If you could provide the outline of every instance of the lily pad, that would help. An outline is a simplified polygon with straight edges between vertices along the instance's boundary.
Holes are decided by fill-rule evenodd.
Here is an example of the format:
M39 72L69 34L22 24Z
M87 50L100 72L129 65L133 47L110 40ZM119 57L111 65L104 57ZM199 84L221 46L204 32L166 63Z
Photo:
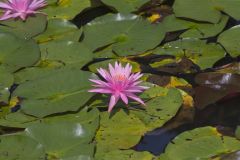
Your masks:
M176 58L181 58L186 57L193 61L195 64L199 65L201 69L204 69L212 67L215 62L225 56L225 52L223 48L220 45L212 43L206 44L206 42L198 39L184 38L185 39L170 42L165 44L162 48L158 48L153 52L154 54L165 55L172 55L178 57Z
M14 128L27 128L31 123L35 123L37 119L35 117L27 115L21 112L13 112L15 113L10 113L6 115L0 119L0 125L5 127Z
M0 102L3 103L7 104L8 102L9 97L10 95L10 91L9 93L10 88L14 82L14 79L12 74L7 71L2 67L0 67L0 74L2 78L0 78Z
M30 151L26 149L29 147L35 147L28 144L24 144L28 146L22 146L23 145L19 144L17 139L12 140L22 149L17 148L11 149L6 146L12 147L13 145L11 142L7 141L10 144L5 144L4 147L1 147L0 152L2 151L8 153L19 156L26 156L26 159L38 159L36 158L27 158L33 155L41 149L45 151L42 159L46 159L45 152L49 160L59 158L66 160L74 159L78 158L83 159L92 159L94 152L94 144L91 143L96 131L99 126L99 113L96 109L89 111L86 108L81 111L76 113L71 113L58 116L53 116L41 119L37 119L24 114L19 112L15 113L11 113L4 118L6 119L0 119L0 124L6 127L18 127L23 128L27 127L24 132L19 135L11 135L1 136L9 138L11 136L17 137L20 136L26 138L29 142L33 141L38 144L37 149L30 153ZM59 132L59 128L63 129L63 131ZM9 149L5 151L1 148ZM2 155L8 156L8 154L0 154ZM25 155L25 152L29 154ZM1 141L3 139L0 137ZM58 140L61 139L61 141Z
M133 61L123 58L120 58L116 59L110 59L96 63L94 63L89 66L89 70L92 72L96 73L98 68L103 68L108 69L108 67L109 63L113 64L117 61L119 61L123 66L127 64L128 62L131 66L132 64L132 72L139 72L141 71L140 66L139 64Z
M214 6L214 2L210 0L199 0L195 1L189 0L182 1L180 0L176 0L174 3L173 7L175 15L178 17L184 17L189 18L200 21L206 21L214 23L217 23L219 20L221 16L221 13L212 6Z
M119 110L115 115L111 116L106 112L101 113L101 116L100 127L98 131L96 136L97 146L97 152L99 152L99 154L107 154L107 153L117 149L127 149L134 146L140 140L141 136L145 133L147 129L140 119L138 119L134 114L130 114L126 113L122 110Z
M0 56L0 64L8 70L12 72L13 72L21 68L30 66L37 62L40 56L40 51L38 45L32 40L24 40L15 36L15 35L8 33L1 32L0 35L0 49L1 47Z
M45 154L43 146L36 141L24 135L19 134L13 135L8 135L0 136L0 159L9 160L17 159L18 160L40 160L44 160L45 158Z
M94 51L98 48L103 47L107 45L112 45L113 50L117 55L121 56L134 55L142 53L147 50L155 47L160 44L164 37L165 33L163 26L159 25L153 25L149 22L135 15L111 14L107 14L109 15L102 16L87 24L84 29L84 33L85 37L83 41L84 44Z
M236 26L235 26L232 28L227 30L221 34L220 35L218 38L218 42L223 45L223 46L231 56L239 56L240 54L240 25Z
M198 158L199 159L208 159L213 157L219 155L230 152L235 151L240 149L240 141L239 141L232 137L224 136L217 132L216 128L210 127L202 127L204 128L199 128L189 131L183 133L176 137L167 147L165 153L160 156L160 160L173 160L177 159L181 160L194 159Z
M97 110L93 110L89 112L86 109L81 112L59 116L45 118L42 122L30 125L25 131L27 135L31 137L37 141L43 146L47 153L49 159L53 158L58 159L72 159L76 158L85 159L92 159L94 152L94 146L91 142L95 135L96 130L98 129L99 123L99 114ZM61 128L61 132L59 132L59 128Z
M47 66L43 66L45 67L29 67L19 71L15 73L14 74L14 79L16 84L20 84L30 80L33 80L48 76L52 74L52 72L62 69L60 68L51 67Z
M154 156L151 154L147 152L139 152L132 150L115 150L108 153L109 154L99 153L97 152L95 156L96 159L99 160L114 160L112 159L117 160L153 160Z
M131 111L131 112L141 119L148 128L149 132L150 131L156 128L160 127L175 116L178 111L182 105L183 101L181 93L176 89L169 89L166 95L158 96L146 102L146 106L147 106L143 112L139 111ZM158 90L162 90L162 93L166 92L165 91L165 89L161 89L161 87L159 87Z
M137 11L141 6L149 1L150 0L123 0L119 1L107 0L102 0L103 4L104 2L105 4L115 8L119 11L117 12L125 13L129 13L133 11Z
M1 22L2 26L1 24L0 27L1 31L4 31L13 33L18 36L24 39L29 39L45 31L47 23L47 20L46 15L38 14L36 14L36 15L28 17L26 21L16 20L17 19L12 19L5 21Z
M180 0L176 0L174 3L173 8L176 16L179 17L183 17L192 19L200 21L210 22L214 23L218 23L221 17L221 11L222 11L231 16L237 20L239 20L240 19L238 7L240 4L240 2L238 1L214 0L216 1L202 0L195 1L189 0L182 1Z
M41 54L45 61L52 61L56 61L63 64L64 66L69 67L69 66L72 67L80 68L82 67L93 59L93 53L85 46L81 43L72 41L56 41L58 42L52 41L54 42L45 43L41 45L40 44L41 50Z
M80 37L82 31L77 28L74 24L67 20L61 19L51 19L47 21L49 22L48 23L47 28L45 32L36 37L35 38L38 43L45 43L49 41L63 39L71 40L76 41L78 41Z
M57 1L55 0L55 2L51 2L44 10L43 8L43 12L45 12L48 16L51 20L51 18L55 18L68 19L68 20L72 19L83 10L86 8L90 7L91 3L90 4L90 0L80 0L82 1L76 0L59 0Z
M150 99L146 104L145 110L135 109L129 109L131 110L123 109L127 106L122 106L122 108L117 108L122 105L119 104L114 111L114 113L110 114L106 112L102 112L101 115L100 127L98 131L96 136L97 146L96 156L100 159L108 158L117 156L118 152L123 154L118 157L128 157L131 152L134 156L132 158L139 155L132 151L121 152L121 150L129 149L137 144L142 136L148 131L150 131L156 128L160 127L164 124L169 120L173 118L181 106L182 104L182 98L181 94L178 90L174 89L169 90L161 87L153 88L148 90L141 95L141 98L146 99ZM141 155L147 159L150 158L148 154ZM131 104L127 107L133 106L135 104Z
M163 25L167 32L172 32L182 30L186 30L182 35L181 33L180 37L201 38L206 38L215 36L221 32L224 28L226 25L229 18L228 16L224 15L222 15L220 20L219 22L214 24L206 23L195 22L188 20L175 17L175 15L171 15L164 18L163 22L161 22L161 25Z
M88 93L88 89L90 89L90 83L88 79L90 77L90 73L72 69L62 69L51 72L52 74L38 79L26 82L22 84L14 91L13 96L17 96L23 98L23 100L21 103L22 109L25 113L39 117L43 117L50 114L69 111L75 111L82 107L89 100L93 94L92 93Z

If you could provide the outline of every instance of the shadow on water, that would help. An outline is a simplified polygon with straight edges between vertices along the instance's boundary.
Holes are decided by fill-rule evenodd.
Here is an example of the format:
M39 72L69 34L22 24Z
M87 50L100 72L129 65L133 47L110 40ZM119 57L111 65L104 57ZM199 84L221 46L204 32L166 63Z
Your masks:
M135 146L134 149L134 150L139 151L148 151L154 154L155 155L159 155L164 152L164 151L166 147L169 143L173 139L178 135L183 132L187 130L189 130L193 128L193 125L191 124L186 124L188 125L183 125L179 127L174 129L170 129L160 128L148 133L141 139L140 143Z

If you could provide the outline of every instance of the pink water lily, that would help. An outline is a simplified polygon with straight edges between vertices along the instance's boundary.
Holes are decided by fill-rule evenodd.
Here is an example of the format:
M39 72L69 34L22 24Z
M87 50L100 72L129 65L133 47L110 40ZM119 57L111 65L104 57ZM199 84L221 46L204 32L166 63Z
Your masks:
M44 0L7 0L7 2L0 2L0 8L4 10L4 14L0 18L0 20L7 20L7 19L20 17L22 20L26 20L28 16L33 14L40 13L42 13L37 11L37 10L47 5L47 2Z
M103 69L102 68L98 69L99 74L102 76L103 80L95 79L89 79L96 84L92 85L97 88L95 89L89 90L89 92L101 93L106 94L111 94L110 102L109 103L108 112L111 112L113 108L116 104L120 98L126 104L128 104L128 98L132 99L138 102L143 105L145 105L145 103L140 98L136 96L136 93L140 93L149 87L142 86L138 85L142 82L138 79L144 75L140 73L132 73L132 66L128 64L124 67L122 67L121 63L115 62L115 66L113 67L110 63L109 66L109 72Z

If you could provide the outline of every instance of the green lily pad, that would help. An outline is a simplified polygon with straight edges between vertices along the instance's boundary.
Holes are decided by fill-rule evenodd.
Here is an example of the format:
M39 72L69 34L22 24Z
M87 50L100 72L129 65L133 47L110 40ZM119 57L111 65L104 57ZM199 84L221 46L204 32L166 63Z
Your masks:
M74 24L69 21L62 19L51 19L47 21L49 22L48 23L47 28L45 32L36 37L35 38L38 43L45 43L49 41L63 39L75 41L78 41L82 32L82 31L77 28Z
M102 0L103 4L104 2L105 4L110 6L116 8L118 12L125 13L129 13L133 11L137 11L141 6L149 1L150 0L123 0L119 1L107 0Z
M146 106L145 111L141 112L142 111L131 111L131 113L135 114L148 128L149 132L150 131L156 128L160 127L175 116L178 111L182 105L183 101L181 93L176 89L170 89L167 93L166 95L158 96L146 102ZM165 89L158 88L158 90L162 90L162 92L165 92ZM154 89L153 92L156 92Z
M132 64L132 71L134 72L138 72L142 69L140 69L140 65L137 63L127 59L122 59L118 58L120 59L110 59L96 63L94 63L89 66L89 70L92 72L96 73L97 71L97 69L101 68L105 68L107 71L109 68L109 64L113 64L117 61L121 63L124 67L128 62L131 66Z
M215 24L205 23L199 23L183 19L177 18L176 19L175 15L171 15L164 18L163 22L161 22L161 25L163 25L167 32L171 32L181 30L186 30L180 37L202 38L206 38L215 36L221 32L224 28L229 18L228 16L224 15L222 15L220 20L219 22Z
M0 27L1 31L4 31L13 33L18 36L23 38L24 39L29 39L43 32L44 32L45 29L47 24L47 19L45 15L40 14L36 14L36 15L28 17L29 18L25 21L20 20L12 19L5 21L1 22L2 26L1 24Z
M86 8L90 7L91 3L90 4L90 0L84 0L78 1L80 0L57 0L59 1L53 0L55 1L51 1L48 6L43 9L43 12L47 14L50 19L53 18L69 19L68 20L72 19L83 10Z
M0 56L0 65L4 67L8 70L12 72L13 72L21 68L30 66L37 62L40 56L40 51L38 45L32 40L24 40L15 36L15 35L8 33L2 33L4 32L0 33L0 49L1 47Z
M165 151L165 153L160 156L160 160L174 160L176 159L180 160L201 159L209 159L218 155L235 151L240 149L240 141L239 141L232 137L224 136L218 133L216 129L212 127L202 127L204 128L199 128L189 131L183 133L176 137L173 141L173 142L168 145Z
M227 30L221 34L220 34L218 38L218 42L226 49L231 56L239 56L240 52L240 26L236 26L232 28Z
M153 53L155 54L166 55L172 55L178 57L176 58L181 58L186 57L192 60L195 64L199 65L201 69L204 69L212 67L214 63L218 60L219 60L225 56L225 52L224 50L220 45L212 43L206 44L206 42L198 39L185 38L181 40L174 41L167 43L161 48L156 49Z
M180 0L176 0L174 3L173 7L175 15L178 17L185 17L200 21L206 21L214 23L216 23L220 20L221 14L219 11L214 8L213 9L214 3L214 2L210 0L199 0L195 1L189 0L182 1Z
M61 68L48 67L48 66L46 67L29 67L19 71L15 73L14 74L14 79L16 84L20 84L25 82L28 81L37 79L51 75L56 69L57 72L58 68L60 70Z
M240 1L236 1L234 0L230 1L224 0L216 0L215 9L219 10L227 14L237 20L240 20L239 9Z
M41 51L41 57L44 57L44 61L50 61L49 63L51 63L51 61L57 61L55 62L62 63L64 66L69 67L67 66L80 68L82 67L93 59L93 53L85 46L81 43L72 41L56 41L58 42L52 41L54 42L44 43L40 45Z
M180 0L176 0L173 6L174 12L177 17L183 17L193 19L195 20L216 23L218 23L221 17L221 11L222 11L229 15L237 20L239 20L240 19L238 7L240 3L239 1L231 0L233 1L219 0L199 0L195 1L189 0L182 1Z
M147 130L146 126L133 114L129 114L124 112L125 111L120 110L120 111L115 114L115 115L111 116L106 112L101 113L101 116L100 127L98 131L96 136L97 146L97 152L104 154L116 149L127 149L134 146L139 141L141 137Z
M153 160L154 156L148 152L139 152L132 150L116 150L112 151L107 153L109 154L105 154L104 152L101 153L97 152L95 156L96 159L99 160L114 160L112 159L117 160Z
M8 135L0 136L0 159L9 160L17 159L18 160L44 160L45 158L45 154L43 146L36 141L24 135L19 134L13 135L15 134L11 135Z
M10 91L9 93L10 88L14 82L14 79L12 74L7 71L2 67L0 67L0 76L1 74L0 83L0 102L2 102L6 104L8 103L9 95L10 97Z
M182 104L182 97L180 92L176 89L170 89L170 90L160 87L151 88L142 94L140 97L144 99L150 98L150 100L146 102L146 107L144 110L136 109L130 109L128 110L124 108L133 106L135 104L133 103L128 106L121 106L119 103L111 114L104 112L101 113L100 127L98 131L96 136L97 146L96 156L100 159L109 158L113 156L113 160L117 155L121 149L128 149L134 146L138 143L140 139L146 132L162 126L164 124L169 120L173 118L181 106ZM124 152L118 157L128 157L131 151L127 151L125 154ZM144 155L145 154L141 155L147 159L150 158L148 154ZM131 153L137 157L138 155L136 152ZM100 103L95 105L97 106L102 104ZM123 107L119 109L118 107Z
M228 21L229 17L223 14L219 22L215 24L197 23L193 23L190 30L187 31L180 35L182 36L179 36L185 38L183 37L200 38L206 38L213 37L219 34L225 27Z
M60 116L49 117L44 119L38 123L30 125L25 131L27 135L31 137L37 141L43 146L47 153L49 159L53 158L58 159L73 159L78 157L81 159L92 159L94 152L94 146L91 142L95 135L96 130L98 129L99 123L99 114L97 110L93 110L89 112L85 109L85 110L75 113L71 114L67 114ZM61 132L58 131L61 127Z
M88 92L88 89L90 89L90 81L87 79L90 77L90 73L72 69L61 69L52 72L52 74L38 79L26 82L22 84L14 91L13 96L17 96L23 98L23 100L21 103L22 109L25 113L39 117L43 117L50 114L69 111L75 111L82 107L91 97L93 94Z
M23 134L28 136L27 140L37 142L39 148L45 151L47 155L48 159L56 159L60 158L65 160L78 159L92 159L94 152L94 144L92 144L92 140L95 135L95 133L99 126L99 114L98 110L94 109L90 111L86 108L76 113L71 113L58 116L52 116L41 119L37 119L24 114L20 112L12 113L8 114L4 119L0 119L1 126L8 127L13 127L26 128ZM4 146L8 152L14 155L25 156L25 152L21 153L22 150L18 148L11 149L5 146ZM23 148L26 149L26 147L20 144L18 145L18 140L14 139L18 146ZM13 147L12 143L9 143L9 147ZM26 158L27 159L37 159L35 158ZM59 132L59 128L63 129ZM32 155L28 153L29 157ZM10 137L7 134L6 137ZM10 136L16 136L15 134ZM2 150L2 146L0 152L0 154ZM30 152L27 150L26 152ZM2 151L5 152L5 150ZM45 160L45 154L44 157Z
M29 126L30 124L35 123L36 123L36 118L25 114L21 112L13 112L15 113L10 113L6 115L0 119L0 125L5 127L14 128L25 128Z
M164 37L165 33L163 26L159 25L153 25L148 21L134 15L113 14L109 14L104 16L100 17L89 23L84 27L84 33L85 37L83 41L84 44L94 51L98 48L108 45L112 45L113 50L117 55L121 56L134 55L142 53L149 49L153 48L159 44L160 44Z

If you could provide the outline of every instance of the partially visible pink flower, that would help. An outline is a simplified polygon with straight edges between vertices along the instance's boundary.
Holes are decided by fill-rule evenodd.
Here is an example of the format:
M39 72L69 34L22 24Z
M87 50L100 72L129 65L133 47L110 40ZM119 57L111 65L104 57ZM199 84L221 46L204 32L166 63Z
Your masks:
M4 14L0 18L0 20L7 20L7 19L20 17L22 20L26 20L26 18L30 15L38 13L42 13L37 11L37 10L47 5L47 2L44 0L7 0L7 2L0 2L0 8L4 10Z
M112 112L111 111L118 101L121 98L124 103L128 105L128 98L132 99L144 105L146 105L145 104L141 99L134 94L139 93L140 93L149 87L142 86L138 85L142 82L138 80L143 76L139 72L137 73L131 73L132 69L132 66L128 64L124 67L122 67L121 63L115 62L115 66L113 67L110 63L109 66L109 72L103 69L102 68L98 69L99 74L102 76L103 80L95 79L89 79L96 84L92 85L97 88L95 89L89 90L89 92L102 93L107 94L111 94L110 102L109 103L108 112Z

